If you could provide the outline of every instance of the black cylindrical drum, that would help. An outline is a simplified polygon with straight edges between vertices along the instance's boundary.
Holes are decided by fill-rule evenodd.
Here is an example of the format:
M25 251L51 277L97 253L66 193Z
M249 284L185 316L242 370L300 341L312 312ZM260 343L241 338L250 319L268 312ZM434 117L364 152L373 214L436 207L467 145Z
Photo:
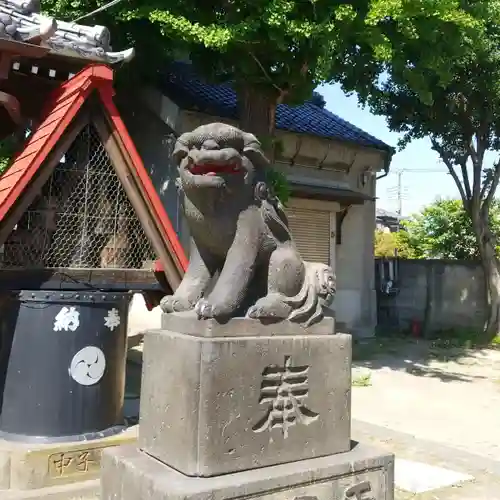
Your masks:
M128 307L131 296L127 293L95 292L23 291L19 293L1 296L0 303L0 381L3 385L0 416L0 439L33 442L77 441L99 438L119 432L123 429L123 410L125 379Z

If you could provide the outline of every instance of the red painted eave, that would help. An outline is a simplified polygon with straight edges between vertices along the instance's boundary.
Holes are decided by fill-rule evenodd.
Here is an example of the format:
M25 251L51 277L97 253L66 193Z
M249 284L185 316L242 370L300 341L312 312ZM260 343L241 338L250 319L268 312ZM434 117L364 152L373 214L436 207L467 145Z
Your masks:
M66 129L80 109L92 88L92 81L100 81L104 73L90 66L56 89L44 108L40 124L27 140L22 150L17 154L8 170L0 178L0 222L4 219L11 209L18 198L24 191L50 152L56 145Z

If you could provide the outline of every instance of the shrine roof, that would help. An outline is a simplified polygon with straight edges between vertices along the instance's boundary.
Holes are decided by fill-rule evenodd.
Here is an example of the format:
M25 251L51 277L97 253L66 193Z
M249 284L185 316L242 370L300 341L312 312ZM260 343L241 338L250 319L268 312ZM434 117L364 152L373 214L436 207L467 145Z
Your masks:
M130 60L134 54L134 49L130 49L114 52L110 44L110 31L104 26L88 26L57 20L42 14L40 10L40 0L0 0L0 38L21 42L35 44L49 49L50 53L62 56L96 62L101 62L112 64Z
M182 108L225 118L236 120L238 113L237 98L236 93L230 84L212 84L204 81L193 69L190 63L176 62L170 65L164 74L161 83L162 91ZM324 108L311 102L296 106L281 104L277 106L276 117L276 125L277 129L300 134L307 134L323 138L350 142L367 147L378 149L392 154L394 148Z
M15 156L9 168L0 177L0 226L8 218L30 184L40 172L45 160L58 144L66 130L75 119L91 93L96 93L101 102L108 121L112 129L112 135L117 137L117 143L121 144L122 153L127 155L133 167L133 176L142 198L162 239L167 245L170 257L178 271L173 275L167 276L172 287L180 281L181 274L187 266L187 259L167 214L113 101L113 72L109 67L94 63L55 89L45 107L38 125L28 137L20 153Z

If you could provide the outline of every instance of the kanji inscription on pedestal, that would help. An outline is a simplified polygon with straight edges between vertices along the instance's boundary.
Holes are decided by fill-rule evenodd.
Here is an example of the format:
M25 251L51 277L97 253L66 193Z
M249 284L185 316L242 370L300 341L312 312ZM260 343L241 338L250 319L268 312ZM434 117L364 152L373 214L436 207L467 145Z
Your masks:
M376 500L372 495L371 485L370 481L362 481L364 482L357 483L345 489L344 494L342 500ZM319 500L317 496L307 496L303 496L295 497L294 500Z
M254 432L270 431L275 428L281 428L284 438L288 438L289 428L299 423L309 425L319 419L319 414L306 407L305 402L309 394L308 381L309 366L293 366L291 356L285 356L284 366L270 365L263 370L259 404L268 404L268 409L265 415L253 427Z
M353 485L345 490L345 496L344 500L375 500L372 493L371 485L369 481L364 481Z
M75 475L99 472L102 449L98 448L94 449L77 450L58 453L54 454L49 457L49 474L53 477L65 477Z

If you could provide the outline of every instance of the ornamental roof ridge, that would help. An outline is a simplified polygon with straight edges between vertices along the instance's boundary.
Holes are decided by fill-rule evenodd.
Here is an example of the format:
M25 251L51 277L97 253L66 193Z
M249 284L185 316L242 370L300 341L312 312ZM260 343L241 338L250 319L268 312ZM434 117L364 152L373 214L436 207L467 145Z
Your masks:
M126 62L132 59L134 55L134 49L130 48L122 51L114 52L110 44L111 38L109 29L103 26L87 26L72 22L61 21L42 14L39 0L0 0L0 38L43 46L49 48L51 53L63 56L113 64L121 62Z

